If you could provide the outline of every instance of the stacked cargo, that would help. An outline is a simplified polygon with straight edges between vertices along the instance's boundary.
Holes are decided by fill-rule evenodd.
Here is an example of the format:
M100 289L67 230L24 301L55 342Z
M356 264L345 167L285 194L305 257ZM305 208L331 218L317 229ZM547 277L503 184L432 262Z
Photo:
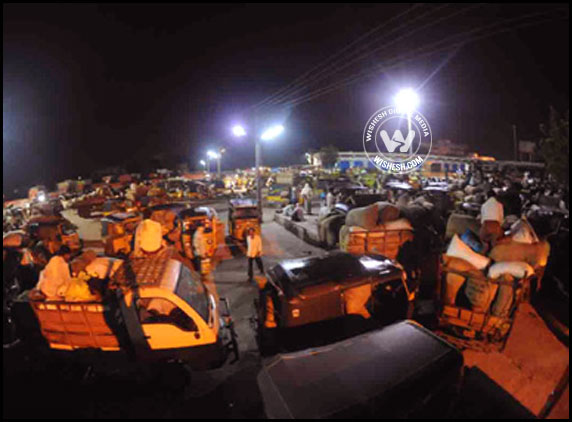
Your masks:
M440 321L441 326L457 327L464 337L485 339L502 347L505 343L513 323L515 313L520 302L528 298L533 279L539 284L550 252L548 242L539 241L531 226L524 220L519 220L512 226L508 235L498 240L486 257L474 251L455 234L446 252L442 258L442 279L441 294L442 310Z
M370 254L382 255L395 260L400 248L404 243L413 239L413 228L408 220L400 217L400 210L393 205L386 202L378 202L369 206L352 210L347 214L345 224L340 230L340 249L355 255Z

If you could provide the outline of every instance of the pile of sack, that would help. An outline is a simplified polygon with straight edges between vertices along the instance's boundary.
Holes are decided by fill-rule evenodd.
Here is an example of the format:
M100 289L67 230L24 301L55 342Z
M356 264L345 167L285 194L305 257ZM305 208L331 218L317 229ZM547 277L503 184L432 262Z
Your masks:
M549 242L539 240L531 225L524 218L516 221L511 227L507 235L499 239L486 256L478 253L465 242L455 233L443 258L443 271L446 275L443 301L445 305L458 306L468 305L473 310L479 312L486 312L490 310L493 315L503 318L507 318L513 305L514 295L514 286L536 273L539 284L543 271L547 263L550 250Z
M401 215L400 209L388 202L378 202L368 206L354 209L349 211L345 219L345 223L340 229L339 235L340 243L340 249L353 254L379 254L395 260L402 244L413 238L413 228L409 220Z

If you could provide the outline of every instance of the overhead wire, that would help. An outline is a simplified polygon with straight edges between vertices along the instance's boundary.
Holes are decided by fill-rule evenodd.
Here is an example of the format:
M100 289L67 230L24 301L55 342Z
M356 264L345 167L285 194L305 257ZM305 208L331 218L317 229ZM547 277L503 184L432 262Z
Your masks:
M366 42L359 47L348 54L344 57L340 57L335 60L313 74L307 80L300 83L295 87L273 99L268 101L267 104L275 104L319 81L324 79L346 68L357 60L360 60L373 54L371 51L356 57L351 57L368 48L372 44L376 44L381 40L388 37L393 33L398 33L404 29L406 29L420 19L425 19L432 14L448 6L446 3L434 9L428 11L403 22L399 25L390 29L387 33L380 34L373 39ZM393 39L389 42L384 44L384 48L389 46L398 41L398 39ZM413 31L399 37L399 39L421 30L418 28ZM325 76L321 77L325 71ZM452 15L460 13L456 12Z
M416 4L410 8L392 17L373 28L365 34L361 36L333 54L295 79L291 82L252 106L254 109L272 100L277 96L281 95L285 91L287 91L290 87L299 85L299 84L304 82L305 79L316 71L322 66L344 53L356 44L376 32L380 30L392 22L409 13L422 5L420 4Z
M343 65L335 69L324 76L322 80L339 72L347 68L357 62L366 59L387 49L391 46L404 39L412 36L420 31L430 28L446 21L458 15L480 6L482 4L476 4L465 8L457 10L451 13L433 20L426 24L405 33L400 36L393 38L390 42L386 42L382 45L356 57L346 60ZM283 96L282 101L304 89L304 86L291 91L287 96ZM406 22L401 26L409 26L413 22ZM271 105L280 103L277 101L273 101L269 103ZM422 15L417 18L421 19L427 16ZM395 31L400 31L401 27L395 29Z
M509 21L520 20L524 18L535 17L540 15L544 15L549 12L540 12L498 22L459 34L457 34L445 40L441 40L431 44L406 53L391 60L386 64L376 66L372 69L362 72L357 75L351 76L322 88L317 89L292 100L279 104L280 106L291 107L327 94L363 78L370 76L375 72L383 72L414 60L441 52L453 49L457 49L466 44L481 39L487 38L502 32L506 32L525 27L533 26L552 21L559 18L549 18L520 24L516 24L505 28L501 28L491 32L479 35L477 34L441 47L435 47L451 39L474 32L480 32L493 26L503 25ZM434 50L427 50L432 47Z

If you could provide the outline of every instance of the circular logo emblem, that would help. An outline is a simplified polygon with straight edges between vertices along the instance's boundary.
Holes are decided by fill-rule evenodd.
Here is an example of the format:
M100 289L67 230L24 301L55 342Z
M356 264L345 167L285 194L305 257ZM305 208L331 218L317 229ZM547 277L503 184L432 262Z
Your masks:
M430 152L432 143L432 136L430 126L426 118L417 111L405 112L394 106L388 106L379 110L370 117L364 129L363 138L364 151L370 162L381 171L397 174L409 173L420 169Z

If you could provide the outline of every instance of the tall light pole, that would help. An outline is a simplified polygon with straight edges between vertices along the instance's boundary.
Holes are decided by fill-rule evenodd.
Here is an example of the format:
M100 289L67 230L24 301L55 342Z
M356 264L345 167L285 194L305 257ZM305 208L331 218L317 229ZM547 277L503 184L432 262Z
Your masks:
M417 93L410 88L400 90L394 97L394 102L398 109L403 112L407 114L408 127L408 131L411 132L411 113L418 107L419 103L419 97ZM413 148L413 145L411 144L410 148Z
M218 148L218 152L213 150L209 150L206 155L211 159L215 159L217 164L217 177L220 178L221 176L221 160L222 156L226 151L226 149L221 147L222 148Z
M217 175L218 179L221 179L221 162L222 156L226 151L226 149L222 147L218 149L217 164Z
M518 150L517 129L517 126L514 124L512 125L513 139L513 145L514 159L515 161L519 161Z
M261 220L262 218L262 193L261 169L262 162L261 145L261 141L270 141L276 138L284 131L284 127L281 125L275 125L265 130L259 138L255 136L255 161L256 177L257 191L256 195L258 212ZM238 137L243 137L247 135L246 131L242 126L238 125L232 129L234 135Z
M207 156L209 160L209 173L210 171L210 160L217 160L217 168L220 169L220 157L218 153L213 150L209 150L207 153Z

